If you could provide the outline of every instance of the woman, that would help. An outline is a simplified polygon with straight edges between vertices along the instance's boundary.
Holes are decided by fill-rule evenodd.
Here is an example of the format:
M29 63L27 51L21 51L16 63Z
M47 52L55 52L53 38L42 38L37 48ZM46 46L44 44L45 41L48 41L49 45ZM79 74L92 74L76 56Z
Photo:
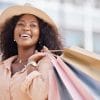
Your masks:
M49 70L52 70L52 65L45 52L48 52L48 48L50 50L62 49L62 47L61 43L59 39L58 32L56 27L52 20L42 11L38 9L28 6L13 6L8 8L1 14L0 19L1 39L1 50L3 54L2 59L3 57L3 60L0 65L0 81L1 79L0 86L0 100L47 100L48 98L48 74ZM60 54L59 52L55 54Z

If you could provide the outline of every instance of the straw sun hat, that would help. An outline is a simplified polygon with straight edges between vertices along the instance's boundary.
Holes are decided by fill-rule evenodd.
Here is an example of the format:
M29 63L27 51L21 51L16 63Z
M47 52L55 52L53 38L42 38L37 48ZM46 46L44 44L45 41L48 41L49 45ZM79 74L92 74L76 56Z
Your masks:
M2 28L7 19L8 19L15 15L26 14L32 14L38 17L46 22L56 28L56 26L52 19L44 12L41 10L31 6L32 5L14 5L16 6L12 6L3 11L0 16L0 28Z

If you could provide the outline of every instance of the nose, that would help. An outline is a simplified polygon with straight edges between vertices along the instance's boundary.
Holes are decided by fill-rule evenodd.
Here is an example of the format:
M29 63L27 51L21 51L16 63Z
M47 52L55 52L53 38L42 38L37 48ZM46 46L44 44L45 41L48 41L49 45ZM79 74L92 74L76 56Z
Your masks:
M24 27L25 32L26 31L30 30L30 25L26 24Z

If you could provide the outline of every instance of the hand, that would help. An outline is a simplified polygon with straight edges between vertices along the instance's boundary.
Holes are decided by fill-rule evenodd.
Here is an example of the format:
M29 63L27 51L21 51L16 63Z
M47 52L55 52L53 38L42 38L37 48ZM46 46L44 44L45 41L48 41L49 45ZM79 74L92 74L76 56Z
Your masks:
M45 53L43 52L37 52L30 57L29 58L28 60L30 61L34 61L37 62L45 56Z
M42 47L44 48L40 51L45 52L50 52L48 48L45 46Z

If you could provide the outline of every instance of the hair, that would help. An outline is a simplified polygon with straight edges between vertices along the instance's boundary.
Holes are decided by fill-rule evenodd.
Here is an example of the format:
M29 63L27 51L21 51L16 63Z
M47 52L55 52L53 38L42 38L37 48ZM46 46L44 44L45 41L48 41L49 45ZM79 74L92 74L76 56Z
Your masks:
M3 53L2 60L6 59L10 57L18 54L18 51L16 42L14 42L14 30L16 26L16 24L18 21L24 14L20 15L14 16L13 17L6 21L6 23L4 25L3 29L1 33L1 39L0 37L1 42L0 40L1 46L0 44L1 48L1 52ZM41 19L35 16L38 20L39 24L40 32L40 34L38 42L36 46L36 48L39 52L41 50L43 46L45 46L50 50L62 49L63 46L62 46L61 42L57 29L53 27L47 23L45 22ZM56 52L56 54L60 55L62 53L60 52Z

